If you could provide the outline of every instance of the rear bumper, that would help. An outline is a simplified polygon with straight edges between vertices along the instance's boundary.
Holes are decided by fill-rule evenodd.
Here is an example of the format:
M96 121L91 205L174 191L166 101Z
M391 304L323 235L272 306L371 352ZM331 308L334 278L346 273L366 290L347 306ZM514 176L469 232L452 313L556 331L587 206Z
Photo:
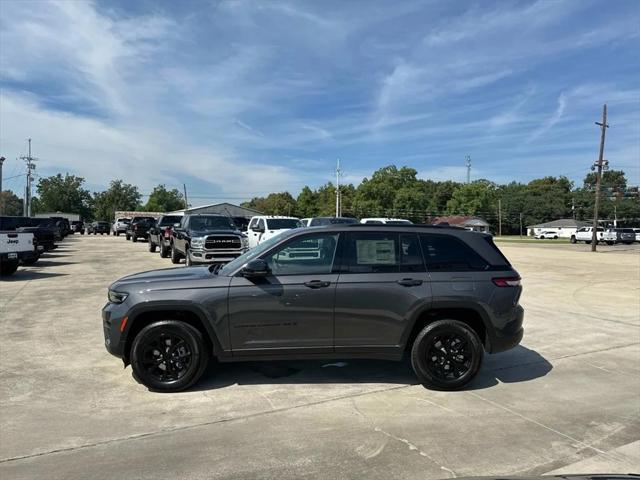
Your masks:
M13 252L0 253L0 261L4 262L8 262L24 260L29 260L39 257L35 250L29 250L31 251Z
M523 326L524 310L519 304L514 310L513 318L501 328L496 328L490 336L489 334L487 349L488 353L499 353L516 347L522 340L524 332Z

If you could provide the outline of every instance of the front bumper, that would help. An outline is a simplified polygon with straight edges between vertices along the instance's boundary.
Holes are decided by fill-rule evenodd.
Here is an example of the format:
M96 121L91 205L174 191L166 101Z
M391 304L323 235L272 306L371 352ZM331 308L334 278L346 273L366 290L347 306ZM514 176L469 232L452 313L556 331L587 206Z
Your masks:
M228 249L224 250L216 249L197 249L189 250L189 258L192 263L210 264L213 263L227 263L233 260L247 251L247 248L242 248L238 249Z
M524 332L523 326L524 310L521 305L516 305L512 319L501 328L497 328L489 335L488 342L488 351L491 353L499 353L516 347L522 340Z
M107 303L102 310L103 334L104 332L105 347L109 353L119 358L123 358L124 354L124 337L120 331L123 319L127 316L126 307L123 307L123 304L119 304Z

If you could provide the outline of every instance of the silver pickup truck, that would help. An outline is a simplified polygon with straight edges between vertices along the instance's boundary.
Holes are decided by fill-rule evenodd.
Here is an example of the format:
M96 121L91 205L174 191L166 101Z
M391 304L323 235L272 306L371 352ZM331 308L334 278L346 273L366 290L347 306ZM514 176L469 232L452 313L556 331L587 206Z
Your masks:
M33 233L23 233L11 231L0 231L0 276L6 276L14 274L18 268L20 261L30 261L37 257L36 247Z

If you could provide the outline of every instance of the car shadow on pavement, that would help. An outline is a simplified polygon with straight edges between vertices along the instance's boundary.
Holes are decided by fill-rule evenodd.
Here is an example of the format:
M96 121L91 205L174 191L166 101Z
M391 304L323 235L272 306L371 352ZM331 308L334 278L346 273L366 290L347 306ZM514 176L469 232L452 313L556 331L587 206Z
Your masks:
M62 260L50 260L47 258L46 260L42 259L37 261L36 263L31 266L36 267L53 267L66 265L70 265L78 263L79 262L69 262Z
M24 270L21 266L18 271L12 275L7 277L1 277L1 280L7 282L16 282L32 280L40 279L49 278L69 275L65 273L58 273L48 272L33 270Z
M419 383L406 356L401 362L377 360L331 360L283 361L248 362L212 364L198 384L190 390L200 391L224 388L232 385L285 384L358 383L408 385L415 385ZM501 383L514 383L530 381L543 376L550 372L553 367L547 360L535 351L523 346L518 346L512 350L499 354L485 356L485 362L478 375L464 390L478 390L488 388Z
M547 375L553 368L552 364L536 351L519 344L511 350L502 353L491 355L486 355L483 367L476 378L464 389L467 390L478 390L488 388L496 385L499 383L516 383L530 381Z

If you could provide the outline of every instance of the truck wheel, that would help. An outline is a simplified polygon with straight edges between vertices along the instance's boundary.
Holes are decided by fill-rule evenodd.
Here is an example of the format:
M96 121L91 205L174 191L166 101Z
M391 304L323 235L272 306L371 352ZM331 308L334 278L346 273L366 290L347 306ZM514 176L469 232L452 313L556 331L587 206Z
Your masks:
M133 243L137 242L137 237L134 233L131 238L132 242L135 242Z
M571 236L570 241L570 243L575 244L577 243L577 241L575 237L576 236Z
M84 235L84 231L83 230L79 232L81 233L79 234Z
M426 388L440 390L456 390L462 388L474 378L480 369L484 352L482 344L476 332L463 322L456 320L440 320L426 326L418 335L415 340L411 352L411 362L414 370L419 380Z
M180 255L176 250L174 246L172 244L171 251L171 262L174 264L178 264L180 261Z
M169 255L169 248L165 247L161 244L159 248L160 257L163 258L167 258Z
M115 233L116 236L119 236L120 234L119 230L118 232L117 230Z
M156 246L152 241L150 237L149 236L148 243L148 248L149 252L153 252L152 253L156 251Z
M163 320L151 324L143 328L134 338L130 355L132 368L135 378L151 390L162 392L174 392L187 389L199 380L207 366L210 355L202 334L199 330L184 322L172 320Z
M127 233L125 236L127 241L130 240L130 237Z
M606 241L607 245L614 245L615 242L611 241L607 241L607 243Z
M188 267L192 266L192 262L190 258L189 249L187 246L185 249L185 265Z
M587 240L589 241L585 240L585 244L591 244L591 240Z
M0 276L8 276L13 274L17 271L19 263L18 261L4 261L0 263Z

